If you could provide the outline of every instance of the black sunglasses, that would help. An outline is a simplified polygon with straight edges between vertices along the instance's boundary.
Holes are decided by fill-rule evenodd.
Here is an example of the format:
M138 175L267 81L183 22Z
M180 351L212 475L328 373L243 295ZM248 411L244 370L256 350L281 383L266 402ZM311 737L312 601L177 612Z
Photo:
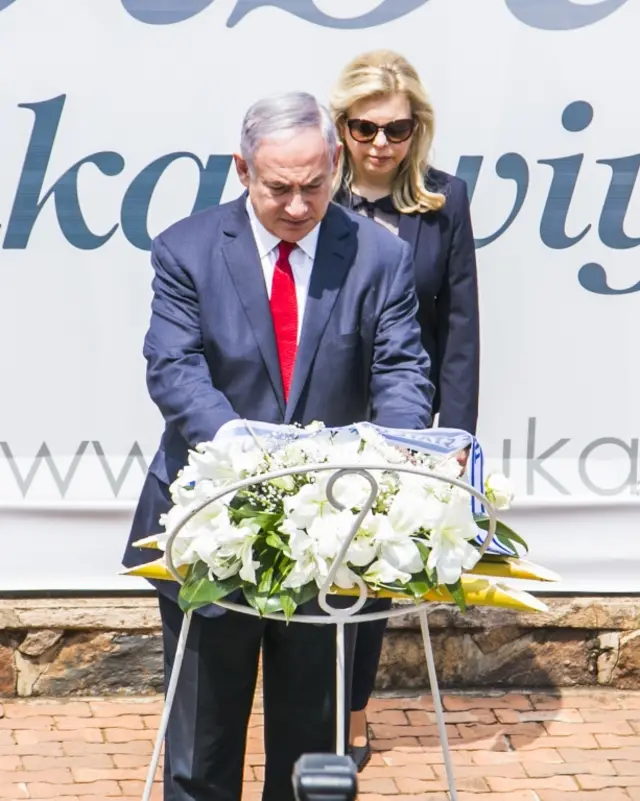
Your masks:
M400 143L409 139L415 128L416 124L416 120L412 118L394 120L389 122L384 125L379 125L372 121L364 119L348 119L347 123L350 133L354 140L361 143L369 143L374 141L379 131L383 131L384 135L388 142L393 143Z

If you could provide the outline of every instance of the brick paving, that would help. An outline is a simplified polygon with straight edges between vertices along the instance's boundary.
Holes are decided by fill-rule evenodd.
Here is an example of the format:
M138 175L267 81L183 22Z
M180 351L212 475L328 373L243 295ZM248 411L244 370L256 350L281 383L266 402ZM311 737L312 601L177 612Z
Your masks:
M460 801L574 801L640 801L640 692L568 691L558 695L535 693L450 694L445 696L446 717ZM146 699L6 701L0 709L0 799L40 799L59 798L63 801L136 801L140 798L161 708L161 699ZM360 801L382 801L389 796L406 801L444 801L448 796L430 696L381 698L372 702L371 720L374 737L374 758L360 778ZM256 704L248 739L244 801L259 800L263 766L261 705ZM160 783L154 789L154 801L161 799Z

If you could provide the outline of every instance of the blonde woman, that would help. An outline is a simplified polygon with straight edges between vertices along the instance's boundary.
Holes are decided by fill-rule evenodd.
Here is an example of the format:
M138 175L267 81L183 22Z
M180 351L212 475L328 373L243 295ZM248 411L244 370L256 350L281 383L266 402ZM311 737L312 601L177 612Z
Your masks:
M335 186L335 200L386 227L412 245L423 345L431 360L431 380L436 386L433 413L439 412L439 427L459 428L475 434L478 409L479 377L479 333L477 280L474 244L466 186L462 180L431 167L428 160L434 132L434 112L416 70L403 56L388 50L377 50L360 55L345 67L331 95L331 111L344 146ZM359 624L354 669L350 739L352 756L361 770L371 758L365 709L374 687L386 621ZM373 606L383 610L390 602L378 601Z

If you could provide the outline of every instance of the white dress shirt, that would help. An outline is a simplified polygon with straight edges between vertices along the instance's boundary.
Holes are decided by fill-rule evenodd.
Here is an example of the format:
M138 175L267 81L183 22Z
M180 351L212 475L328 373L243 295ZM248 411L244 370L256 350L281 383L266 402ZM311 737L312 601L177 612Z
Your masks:
M289 259L295 284L298 314L298 343L300 338L310 279L316 252L320 225L318 223L312 231L299 241L291 253ZM270 299L276 262L278 257L278 246L281 240L266 229L258 219L248 196L246 206L261 263L268 295Z

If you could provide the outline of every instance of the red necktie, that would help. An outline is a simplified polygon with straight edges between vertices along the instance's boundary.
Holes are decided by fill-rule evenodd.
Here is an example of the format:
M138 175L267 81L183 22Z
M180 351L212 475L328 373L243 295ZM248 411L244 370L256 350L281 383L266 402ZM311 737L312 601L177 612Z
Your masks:
M271 310L285 398L287 401L294 368L297 346L298 315L295 283L289 258L295 244L281 240L279 247L279 253L275 266L270 301Z

